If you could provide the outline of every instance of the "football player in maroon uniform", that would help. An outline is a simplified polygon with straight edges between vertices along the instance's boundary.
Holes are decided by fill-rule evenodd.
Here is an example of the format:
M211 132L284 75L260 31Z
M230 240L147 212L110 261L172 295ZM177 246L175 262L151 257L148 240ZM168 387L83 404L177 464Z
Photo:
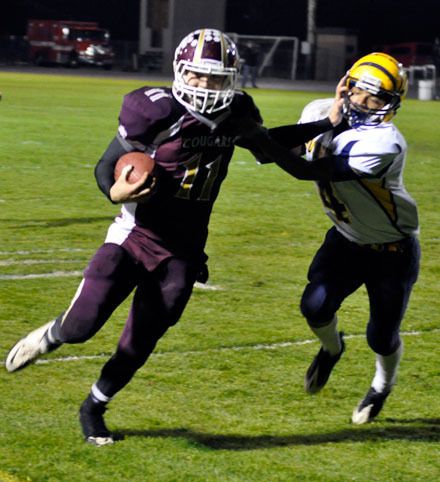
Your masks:
M75 295L67 310L56 319L31 332L12 348L6 360L6 369L12 372L27 366L39 356L55 349L64 343L81 343L91 338L103 325L119 305L134 291L131 309L115 352L105 364L98 379L80 408L80 421L86 441L96 445L112 444L114 440L103 419L107 403L128 383L138 369L144 364L167 329L178 321L189 299L195 282L206 282L208 275L204 250L212 207L226 174L236 144L252 150L251 142L240 138L241 125L262 125L261 116L251 97L242 91L236 91L239 60L235 44L219 30L203 29L191 33L182 40L175 53L174 66L175 79L171 88L143 87L125 96L120 113L118 132L97 164L95 174L100 190L114 203L122 204L121 213L110 226L105 241L91 260ZM136 184L127 183L130 166L126 166L118 179L114 182L114 167L120 156L131 151L144 151L155 159L155 168L149 180L146 173ZM287 128L287 136L296 138L298 145L333 126L328 118L322 121ZM274 137L286 135L285 130L274 130ZM336 113L332 123L338 121Z

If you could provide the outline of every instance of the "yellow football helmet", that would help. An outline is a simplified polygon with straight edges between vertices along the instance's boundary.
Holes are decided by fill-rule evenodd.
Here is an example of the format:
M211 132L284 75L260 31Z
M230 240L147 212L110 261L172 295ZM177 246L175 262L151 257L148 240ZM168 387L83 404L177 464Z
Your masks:
M347 77L346 84L349 89L344 105L343 112L350 125L354 127L364 125L376 125L380 123L389 121L395 114L407 92L408 86L407 76L401 63L391 56L387 54L378 52L374 52L363 57L353 64L347 73ZM350 101L350 88L356 87L367 91L385 101L384 107L377 109L366 109Z

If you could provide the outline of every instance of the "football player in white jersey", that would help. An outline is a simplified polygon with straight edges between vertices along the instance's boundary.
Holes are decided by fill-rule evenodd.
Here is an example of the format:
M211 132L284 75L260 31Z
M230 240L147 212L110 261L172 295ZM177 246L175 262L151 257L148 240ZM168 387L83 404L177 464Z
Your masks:
M395 384L402 348L399 330L419 268L420 249L418 239L418 218L416 204L405 189L402 178L407 148L404 137L390 121L399 107L407 92L407 79L402 67L394 58L382 53L372 53L361 58L352 67L342 81L342 122L336 127L316 137L306 145L306 160L283 148L290 147L279 135L277 139L282 145L277 156L260 144L266 158L262 155L261 162L273 161L290 174L300 179L315 180L325 211L333 223L309 268L307 285L302 296L301 310L314 334L319 338L322 346L307 371L305 378L305 390L309 393L317 393L326 385L332 370L345 350L343 334L337 330L337 312L345 298L365 284L369 299L370 313L366 331L368 344L376 355L376 371L366 395L353 412L352 422L359 425L368 422L377 416ZM310 122L326 117L334 99L325 99L312 102L304 108L300 122Z

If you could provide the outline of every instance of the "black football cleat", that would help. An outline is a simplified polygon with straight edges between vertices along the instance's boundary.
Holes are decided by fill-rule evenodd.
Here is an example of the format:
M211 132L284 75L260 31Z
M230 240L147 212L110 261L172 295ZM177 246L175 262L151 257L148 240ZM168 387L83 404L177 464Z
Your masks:
M386 390L382 392L377 392L372 386L366 395L353 412L352 417L352 423L359 425L367 423L373 420L380 412L387 398L390 393L390 390Z
M101 446L113 444L114 440L113 436L106 426L103 416L106 410L105 404L94 402L89 395L89 396L81 405L79 413L79 419L86 442L96 446Z
M327 382L334 367L341 357L345 350L344 333L340 332L339 334L342 347L340 353L336 355L332 355L321 347L308 369L305 376L304 386L306 393L314 394L320 391L324 387Z

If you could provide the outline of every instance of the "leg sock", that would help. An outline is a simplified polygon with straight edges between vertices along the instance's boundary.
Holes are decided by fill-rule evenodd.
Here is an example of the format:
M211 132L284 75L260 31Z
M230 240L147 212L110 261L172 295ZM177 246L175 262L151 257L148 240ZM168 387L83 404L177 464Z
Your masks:
M403 351L403 345L402 342L398 349L392 354L385 356L376 353L376 371L373 379L372 386L377 392L389 391L393 386L396 383L399 364Z
M329 352L332 356L340 353L342 349L341 341L340 336L337 330L337 324L338 320L335 314L330 323L324 326L318 327L314 327L309 325L312 331L319 339L325 351Z

